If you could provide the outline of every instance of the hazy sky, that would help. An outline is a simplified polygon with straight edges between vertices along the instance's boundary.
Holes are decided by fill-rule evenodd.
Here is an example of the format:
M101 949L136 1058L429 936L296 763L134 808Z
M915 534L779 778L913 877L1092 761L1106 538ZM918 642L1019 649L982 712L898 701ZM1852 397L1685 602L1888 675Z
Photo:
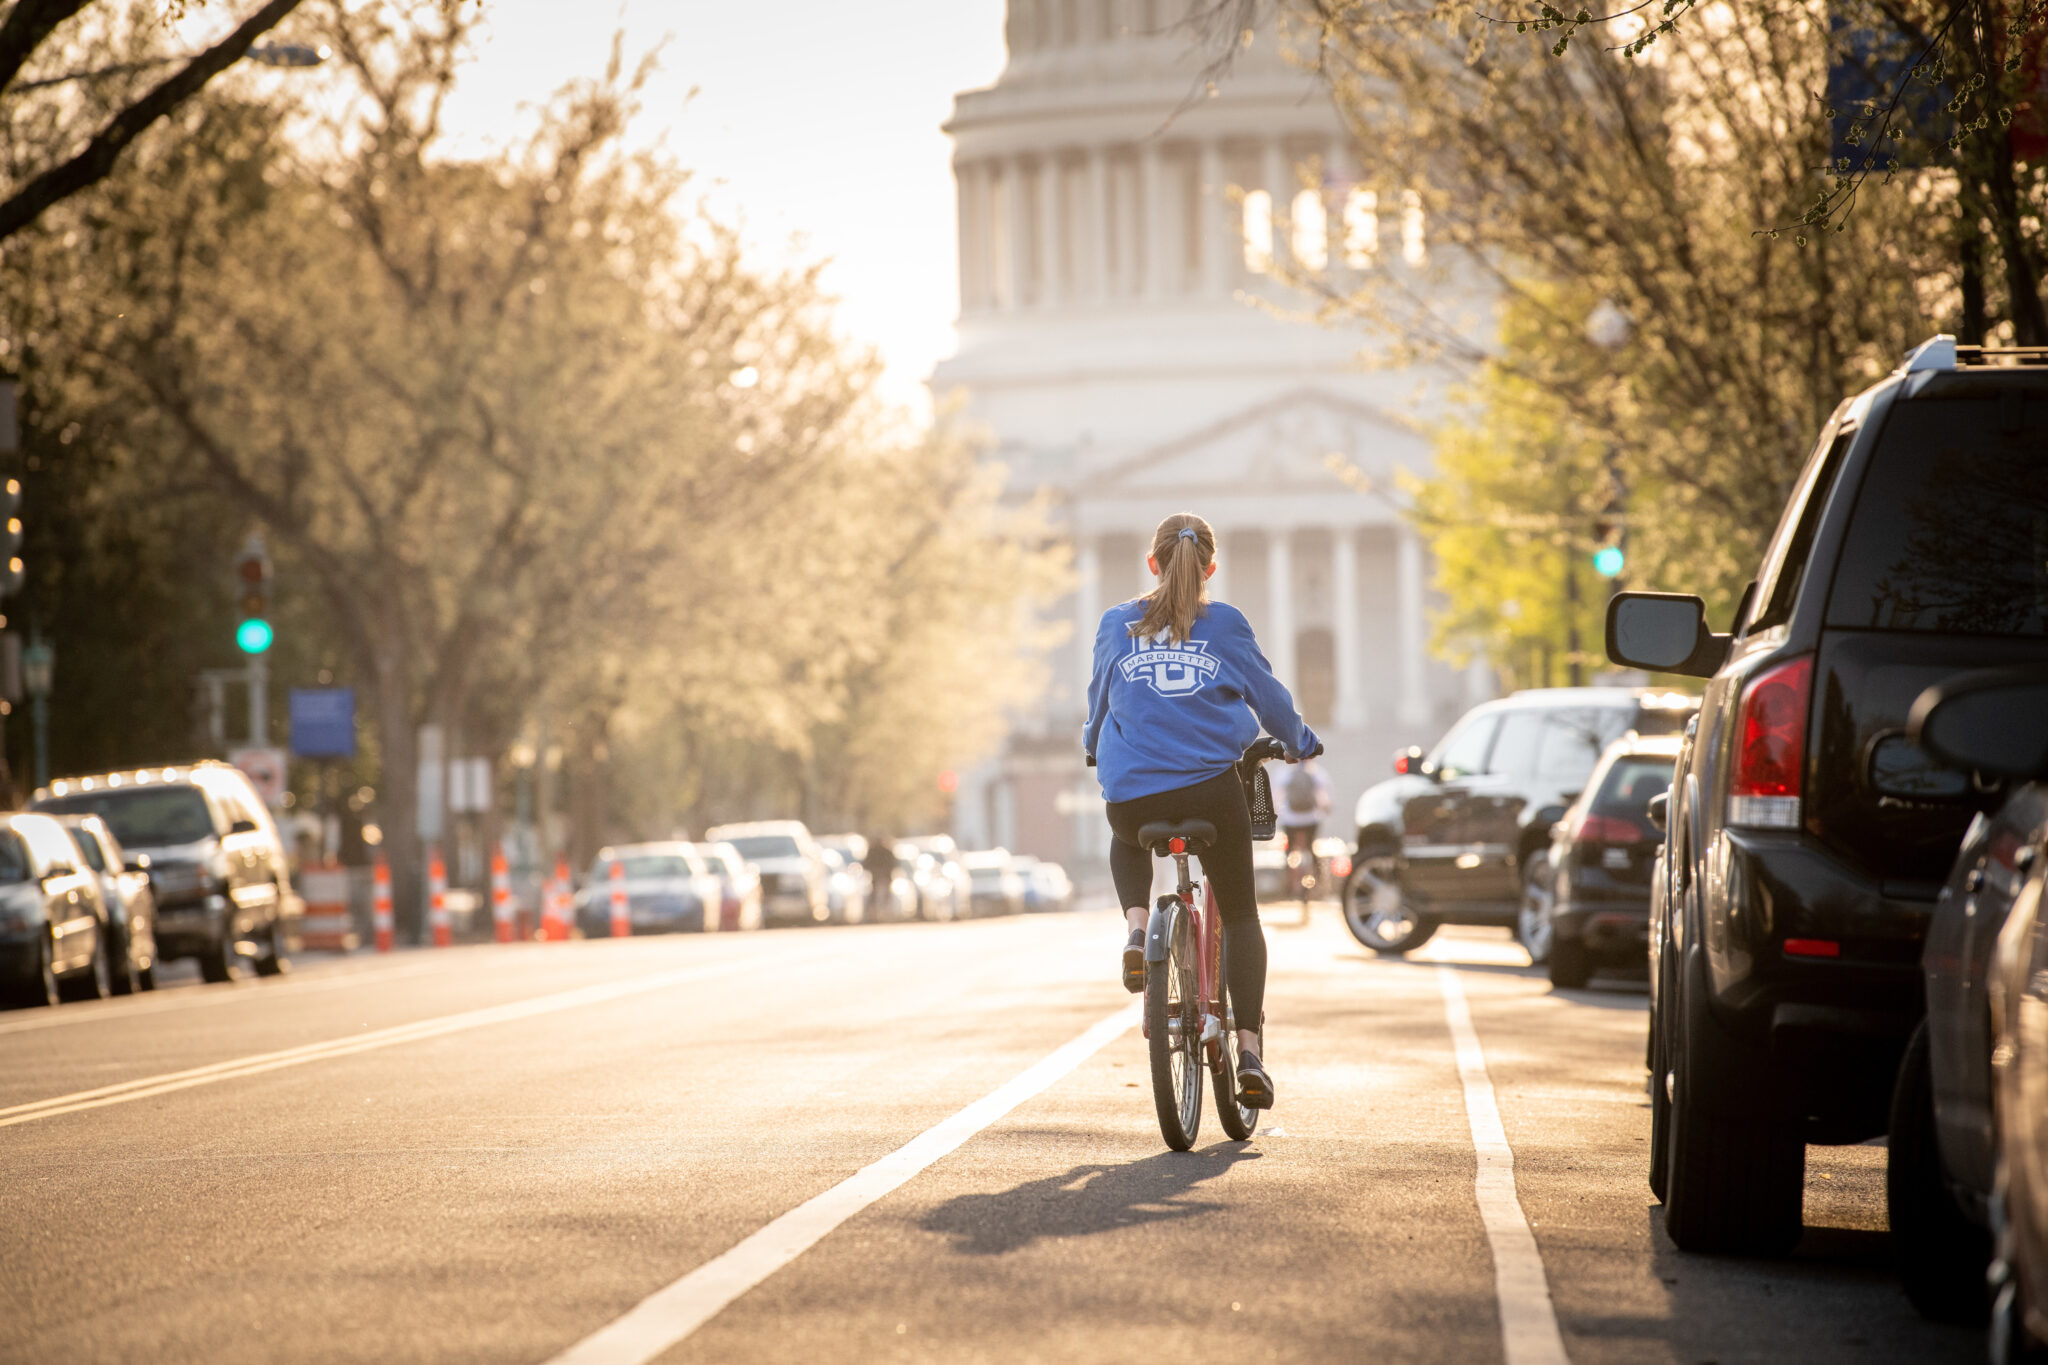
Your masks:
M786 259L794 236L804 258L830 257L827 284L843 301L837 315L846 334L879 347L889 366L891 395L914 401L934 362L950 351L956 302L955 223L948 140L938 131L956 91L991 83L1003 65L1002 0L785 0L739 5L727 0L629 0L616 8L583 0L489 0L487 39L461 83L448 127L464 141L497 137L515 122L519 105L538 100L570 78L601 73L614 29L624 28L629 62L668 38L636 138L665 137L724 216L741 215L750 240Z

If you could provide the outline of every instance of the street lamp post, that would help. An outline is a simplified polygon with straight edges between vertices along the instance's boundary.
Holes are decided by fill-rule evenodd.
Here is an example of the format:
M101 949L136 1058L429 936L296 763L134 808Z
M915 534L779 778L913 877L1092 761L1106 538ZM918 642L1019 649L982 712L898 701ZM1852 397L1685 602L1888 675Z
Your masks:
M1604 462L1610 483L1603 519L1608 527L1592 558L1595 572L1606 581L1610 598L1625 564L1624 494L1617 451L1610 445ZM1610 299L1602 299L1589 313L1584 322L1584 334L1592 344L1611 356L1627 343L1633 332L1632 320ZM1572 613L1572 682L1578 686L1582 676L1578 647L1576 559L1568 561L1567 595Z
M39 789L48 783L47 735L47 698L52 686L54 667L54 648L35 632L23 652L21 662L24 687L31 697L34 758L34 783Z

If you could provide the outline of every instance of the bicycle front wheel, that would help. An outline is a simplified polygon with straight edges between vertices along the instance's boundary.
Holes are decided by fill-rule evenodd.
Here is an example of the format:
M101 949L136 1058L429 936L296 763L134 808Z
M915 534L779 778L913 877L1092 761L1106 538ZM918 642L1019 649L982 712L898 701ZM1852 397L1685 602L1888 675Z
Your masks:
M1176 906L1168 932L1166 960L1147 964L1145 1000L1153 1092L1162 1134L1168 1146L1179 1152L1192 1148L1200 1123L1204 1066L1200 1054L1200 993L1194 939L1186 912Z
M1252 1136L1257 1124L1259 1111L1240 1105L1237 1101L1237 1066L1239 1051L1238 1031L1233 1006L1226 1004L1224 1038L1214 1079L1215 1089L1214 1099L1220 1121L1227 1135L1234 1140L1247 1140Z

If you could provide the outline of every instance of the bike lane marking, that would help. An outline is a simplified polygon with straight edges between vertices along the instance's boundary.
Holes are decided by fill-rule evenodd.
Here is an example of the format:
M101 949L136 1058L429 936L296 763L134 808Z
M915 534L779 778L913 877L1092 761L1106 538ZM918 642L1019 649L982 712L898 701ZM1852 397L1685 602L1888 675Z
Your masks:
M1477 1164L1475 1193L1494 1264L1496 1295L1506 1365L1569 1365L1540 1253L1516 1191L1513 1152L1507 1140L1492 1082L1459 975L1452 966L1438 965L1436 973L1456 1057Z
M781 1215L718 1256L652 1294L621 1317L552 1358L548 1365L642 1365L684 1340L728 1306L815 1245L849 1219L897 1189L1022 1104L1044 1092L1138 1022L1141 1004L1135 1001L1103 1019L994 1090L838 1184Z
M329 1059L354 1055L480 1028L628 998L688 982L760 969L757 962L738 962L679 969L621 982L605 983L235 1059L0 1108L0 1128L118 1104ZM823 960L826 954L816 952L775 963L778 972Z

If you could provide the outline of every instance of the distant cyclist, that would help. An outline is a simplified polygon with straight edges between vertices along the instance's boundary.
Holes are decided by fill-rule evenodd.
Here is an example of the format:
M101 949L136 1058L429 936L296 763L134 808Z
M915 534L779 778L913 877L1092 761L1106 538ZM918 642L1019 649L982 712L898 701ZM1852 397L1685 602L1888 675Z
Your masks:
M1142 825L1155 820L1204 820L1215 826L1218 841L1200 857L1223 924L1223 971L1239 1028L1239 1101L1251 1107L1270 1107L1275 1089L1259 1058L1267 955L1254 889L1250 818L1236 763L1263 728L1284 746L1290 759L1316 751L1320 745L1260 651L1245 615L1227 604L1207 601L1206 584L1215 567L1215 535L1203 518L1184 512L1160 522L1146 565L1160 580L1153 592L1105 611L1096 633L1084 748L1095 763L1112 831L1111 870L1129 930L1121 975L1131 993L1143 991L1152 859L1135 837Z
M1305 759L1282 781L1275 784L1280 794L1279 822L1286 839L1289 889L1296 898L1305 899L1304 877L1313 875L1316 866L1313 846L1319 827L1331 808L1330 782L1313 758Z

